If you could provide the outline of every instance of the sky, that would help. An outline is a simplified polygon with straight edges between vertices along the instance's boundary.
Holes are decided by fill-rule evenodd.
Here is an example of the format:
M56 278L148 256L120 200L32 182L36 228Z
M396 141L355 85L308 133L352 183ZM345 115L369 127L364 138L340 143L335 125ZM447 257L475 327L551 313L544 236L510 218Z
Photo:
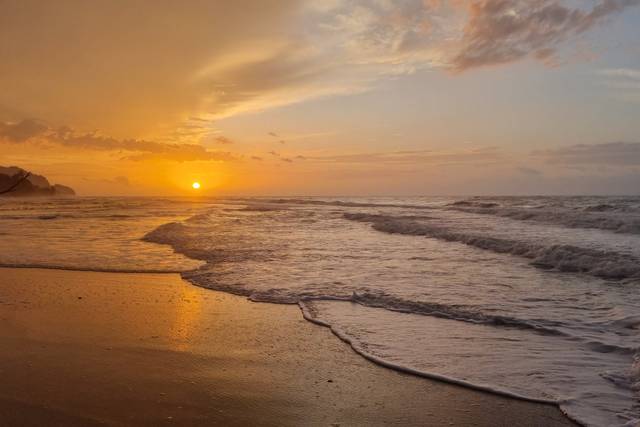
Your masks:
M640 187L640 0L270 0L198 1L113 0L44 2L32 0L0 0L0 166L19 166L72 187L81 195L193 195L192 182L200 181L202 195L353 195L637 194Z

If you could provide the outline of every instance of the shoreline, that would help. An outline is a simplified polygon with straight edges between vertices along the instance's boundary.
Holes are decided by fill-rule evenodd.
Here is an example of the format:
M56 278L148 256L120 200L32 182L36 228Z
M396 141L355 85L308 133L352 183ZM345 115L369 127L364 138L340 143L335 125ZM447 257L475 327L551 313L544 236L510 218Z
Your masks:
M330 324L313 318L308 312L305 306L300 306L304 319L312 323L330 329L333 334L340 340L347 344L355 353L377 365L382 367L429 380L442 382L455 385L469 389L508 398L539 404L554 406L558 408L559 403L555 400L529 397L520 394L476 384L466 381L442 375L418 370L400 365L397 365L369 353L359 347L355 347L349 338L339 330L335 328Z
M114 273L24 268L0 268L0 342L5 351L0 353L4 382L0 389L0 419L11 425L34 425L53 419L53 425L156 424L193 425L208 423L275 425L423 425L575 425L555 406L514 399L400 371L369 360L334 335L330 328L319 328L299 315L301 307L279 304L256 304L244 297L197 287L173 273Z

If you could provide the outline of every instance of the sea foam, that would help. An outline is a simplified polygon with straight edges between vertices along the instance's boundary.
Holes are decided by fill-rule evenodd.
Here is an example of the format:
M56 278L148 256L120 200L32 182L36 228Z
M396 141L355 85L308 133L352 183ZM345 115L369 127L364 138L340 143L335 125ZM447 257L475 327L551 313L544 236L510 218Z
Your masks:
M551 245L547 246L520 241L474 234L461 233L454 230L416 221L411 217L401 217L372 214L350 213L344 213L345 218L350 220L371 223L374 229L383 232L419 236L426 236L453 242L459 242L485 250L501 253L506 253L531 259L534 266L566 272L577 272L590 274L599 277L610 279L617 279L636 278L640 277L640 261L630 255L568 245Z

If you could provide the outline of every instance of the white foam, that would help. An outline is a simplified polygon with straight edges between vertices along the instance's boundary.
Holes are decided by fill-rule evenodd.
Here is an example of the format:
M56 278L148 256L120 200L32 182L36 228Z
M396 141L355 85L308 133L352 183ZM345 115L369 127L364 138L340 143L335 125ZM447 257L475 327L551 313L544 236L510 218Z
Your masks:
M475 201L461 201L450 204L449 209L470 213L500 216L516 220L529 221L560 225L572 228L590 228L607 230L619 233L640 234L640 211L625 204L612 205L605 203L600 203L582 207L546 206L525 207L521 206L503 206L497 203L491 203Z
M402 372L422 377L445 382L476 390L527 401L539 403L558 405L559 401L552 399L547 399L528 396L502 389L498 387L466 381L453 377L425 371L390 362L367 351L363 346L351 339L348 333L339 327L321 320L314 315L305 301L300 301L299 306L304 318L312 323L329 328L336 336L346 343L349 344L354 351L367 359L382 366Z
M513 240L477 234L464 233L423 222L416 221L412 218L371 214L345 213L345 218L351 220L371 223L374 229L384 232L417 236L426 236L453 242L459 242L482 249L500 253L506 253L531 259L534 266L568 272L579 272L610 279L640 278L640 260L626 254L567 245L554 244L547 246L530 242Z
M531 401L558 405L569 417L585 425L621 425L636 417L633 407L636 401L629 388L628 356L621 354L602 353L592 354L589 348L570 338L531 335L527 331L511 330L498 331L483 325L462 324L451 320L386 312L347 303L307 301L301 303L302 314L310 321L328 327L359 354L374 362L390 368L416 375L448 382L478 390ZM389 324L403 324L403 330L389 328ZM609 370L601 371L604 366L609 366Z

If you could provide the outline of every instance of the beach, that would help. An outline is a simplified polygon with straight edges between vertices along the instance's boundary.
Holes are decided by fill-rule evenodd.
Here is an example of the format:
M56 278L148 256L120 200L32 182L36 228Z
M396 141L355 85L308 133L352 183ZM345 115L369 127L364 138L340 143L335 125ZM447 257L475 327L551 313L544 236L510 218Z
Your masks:
M0 418L5 426L52 425L353 425L574 426L555 406L515 400L401 373L375 365L361 357L324 327L305 321L296 305L253 303L244 298L192 286L175 274L100 273L39 269L2 269L0 273L0 367Z
M105 2L12 0L0 2L0 219L0 427L102 425L127 426L529 426L640 427L640 43L640 0L242 0Z

